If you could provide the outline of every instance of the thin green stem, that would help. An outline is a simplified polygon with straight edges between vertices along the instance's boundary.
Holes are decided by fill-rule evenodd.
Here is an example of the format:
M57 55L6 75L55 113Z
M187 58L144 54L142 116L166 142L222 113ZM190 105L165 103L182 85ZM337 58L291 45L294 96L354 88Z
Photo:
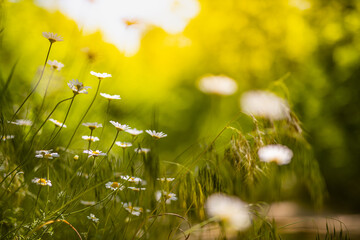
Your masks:
M34 120L29 130L25 136L24 139L28 138L27 137L31 132L31 131L39 118L40 118L41 114L41 112L44 106L45 100L47 93L48 88L54 72L54 69L51 73L50 77L49 77L45 92L43 97L42 102L37 114L36 115Z
M69 142L66 147L65 152L68 149L78 129L80 125L88 113L93 104L94 103L99 91L100 86L101 82L101 81L99 78L97 89L94 97L92 101L86 111L77 125L74 132L73 133L69 141Z
M51 41L50 44L47 54L42 71L39 79L35 86L19 107L13 115L11 119L11 121L13 121L17 114L26 102L35 91L39 84L42 78L43 74L45 70L46 64L48 60L48 59L51 49L53 43Z
M91 141L93 130L94 129L90 129L91 133L90 131L90 135L87 151L88 149L88 153L89 151L91 146L91 142L93 141ZM89 157L89 152L88 155Z
M120 131L118 130L114 139L108 151L107 150L107 155L108 155L114 145L116 141Z
M108 100L107 108L106 113L104 120L103 127L100 134L99 138L101 141L102 137L104 130L105 127L107 122L109 113L110 105L111 100ZM97 149L100 143L100 140L96 147Z
M47 94L48 89L52 78L55 70L53 69L47 83L46 87L42 101L39 111L39 115L38 116L40 115L45 103L45 101Z
M47 186L47 194L45 206L45 215L47 212L48 200L49 198L50 186ZM50 178L49 175L50 175L49 168L49 159L45 159L47 167L47 180L48 182Z
M44 149L55 140L55 139L60 133L63 127L64 126L68 116L71 108L74 101L74 99L76 95L75 93L74 96L73 96L70 104L64 119L62 123L62 124L59 129L56 133L54 137L47 143L43 149Z
M52 110L48 116L38 129L34 134L31 140L31 145L33 141L36 136L36 135L41 129L48 120L59 105L63 102L73 99L73 97L69 98L68 98L61 101L57 103L53 110Z

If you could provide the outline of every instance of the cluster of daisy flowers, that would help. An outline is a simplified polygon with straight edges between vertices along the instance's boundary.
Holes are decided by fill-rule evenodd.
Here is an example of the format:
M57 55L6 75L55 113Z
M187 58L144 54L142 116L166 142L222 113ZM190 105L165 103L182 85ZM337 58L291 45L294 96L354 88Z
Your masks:
M105 185L106 188L115 191L122 191L125 189L129 189L136 192L145 191L146 189L145 187L141 187L147 185L147 182L141 178L127 175L120 175L120 179L126 182L135 184L138 187L130 186L125 187L125 183L115 182L107 182ZM163 201L167 204L171 204L171 201L175 201L179 198L177 198L175 193L168 192L161 190L155 192L155 199L160 202ZM139 216L143 211L143 208L139 207L133 207L130 201L129 203L122 203L123 207L130 213L133 215ZM156 179L162 182L170 182L174 180L174 178L161 178Z
M122 191L125 189L136 192L146 191L146 181L138 177L124 175L119 177L121 182L107 182L104 187L113 191ZM166 133L154 130L139 130L128 125L114 121L110 121L117 131L123 131L132 136L134 141L137 136L145 132L153 138L157 140L168 136ZM90 143L101 140L92 134L95 129L103 127L101 123L93 122L82 123L82 125L90 129L91 132L89 136L82 136L82 139L89 141L89 148L83 152L94 158L101 156L106 157L107 153L97 150L90 149ZM77 95L82 94L86 94L91 87L85 85L77 79L72 79L67 84L73 94L73 98ZM156 200L163 201L167 204L177 200L176 194L160 190L155 193ZM49 150L39 150L35 152L35 158L49 160L55 159L60 157L59 153L55 152L51 149ZM133 215L138 216L145 211L142 207L135 206L130 202L123 202L122 205L127 211ZM31 182L40 186L52 186L52 182L49 178L49 171L47 178L34 177ZM60 71L64 66L64 64L56 60L47 60L46 63L53 72ZM63 41L63 38L57 34L44 32L42 35L50 41L50 48L53 43ZM66 119L62 122L53 118L49 116L45 122L48 121L54 124L55 128L68 128L65 124ZM34 122L24 119L18 119L9 123L20 126L32 126ZM98 73L91 70L90 74L98 78L100 81L106 78L112 77L112 75L107 73ZM105 93L100 93L101 96L109 101L117 100L121 99L120 95L112 95ZM133 142L123 142L117 141L116 145L125 149L133 146ZM137 147L139 148L134 149L135 153L144 154L150 152L150 148ZM92 212L87 218L98 224L99 220ZM174 180L174 178L159 178L158 180L162 182L170 182ZM2 136L2 141L14 138L14 135ZM81 204L86 205L94 205L96 202L82 201ZM79 156L74 154L74 160L78 160ZM135 184L132 186L127 186L130 184ZM82 173L79 175L87 175ZM48 165L49 161L46 162Z

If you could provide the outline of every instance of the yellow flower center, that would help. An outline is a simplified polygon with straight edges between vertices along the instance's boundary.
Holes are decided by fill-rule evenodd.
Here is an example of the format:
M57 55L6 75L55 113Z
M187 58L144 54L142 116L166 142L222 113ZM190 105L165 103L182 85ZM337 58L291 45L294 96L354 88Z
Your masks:
M45 159L46 158L49 158L53 156L49 153L48 153L44 154Z
M99 154L101 153L97 151L93 151L93 154Z
M273 158L273 160L272 158L270 162L273 162L279 164L280 162L281 161L277 158Z
M46 179L42 178L41 178L37 181L42 185L46 185L47 183Z
M117 182L113 182L111 185L112 188L118 188L119 187L119 183Z

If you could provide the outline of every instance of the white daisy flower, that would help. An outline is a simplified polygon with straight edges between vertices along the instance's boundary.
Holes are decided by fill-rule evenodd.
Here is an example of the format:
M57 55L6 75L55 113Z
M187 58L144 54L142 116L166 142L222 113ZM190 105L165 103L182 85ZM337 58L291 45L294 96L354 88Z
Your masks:
M132 135L132 136L136 136L144 132L142 131L144 130L138 130L135 128L131 129L128 129L124 131L126 132Z
M54 123L56 125L54 126L60 127L67 128L67 126L59 121L51 118L47 120L50 121Z
M128 142L124 142L116 141L115 144L122 148L127 148L132 146L132 143Z
M127 203L122 203L123 207L130 213L133 215L137 216L141 216L139 215L143 212L143 208L139 207L133 207L131 202Z
M83 138L84 140L94 142L99 141L99 138L94 136L82 136L82 140Z
M278 165L282 165L289 164L293 156L293 154L292 150L287 147L286 146L277 144L278 145L273 144L275 145L268 145L260 148L258 152L259 157L261 161L266 162L274 162L278 164Z
M124 186L117 182L109 182L105 184L106 189L107 188L110 188L112 190L119 190L117 189L122 190L124 189Z
M142 191L146 190L146 188L142 188L132 187L128 187L128 189L130 189L134 191Z
M146 185L146 181L141 179L142 178L127 176L129 175L124 175L126 176L120 176L120 178L129 182L137 184L141 183L142 185Z
M101 96L109 100L120 100L121 99L120 95L112 95L104 93L100 93Z
M88 122L89 123L82 123L82 125L87 127L91 130L93 130L97 128L103 127L102 124L100 124L96 122L92 123Z
M101 156L105 156L108 154L101 152L103 151L98 150L92 151L94 150L84 150L83 153L89 154L89 157L93 157L91 156L96 157Z
M89 72L91 73L91 75L98 77L100 80L105 78L112 77L112 75L107 73L98 73L93 71Z
M72 80L68 83L67 83L69 87L74 93L75 94L85 94L89 93L87 91L87 89L92 87L88 86L84 86L82 82L80 82L76 79L77 80Z
M161 177L163 178L158 178L156 179L162 182L166 182L164 181L168 182L172 182L172 181L176 179L174 178L169 178Z
M64 63L63 65L60 61L59 63L57 60L50 61L52 60L48 60L48 62L47 62L50 66L52 70L56 70L59 71L64 67Z
M200 79L198 86L201 91L208 94L223 95L225 96L234 94L237 90L237 83L232 79L226 76L221 75L219 76L206 76Z
M94 214L90 213L90 215L86 217L89 219L95 222L96 223L100 222L99 221L99 218L96 218Z
M35 178L31 180L33 181L32 182L42 186L52 186L51 181L49 180L47 180L43 178Z
M256 116L263 117L274 120L279 120L284 119L289 117L289 113L290 111L287 102L283 99L270 92L264 91L250 91L243 94L241 98L241 107L243 111L247 114Z
M166 135L168 134L166 134L162 132L157 132L154 130L146 130L147 133L153 137L157 139L163 138L168 136Z
M55 153L52 153L52 149L50 150L39 150L34 153L36 153L35 157L38 158L51 159L60 157L60 155L59 154L54 152Z
M16 137L13 135L7 135L5 136L6 135L2 136L1 140L4 141L11 139L14 139Z
M124 131L130 129L130 128L129 126L125 124L123 125L119 123L114 121L110 121L111 124L119 131Z
M43 32L42 35L46 38L52 43L59 41L63 41L62 37L59 35L55 33L56 34L49 32Z
M178 199L174 193L170 193L162 191L157 191L156 190L155 195L157 201L164 200L166 204L170 204L172 202L170 201L174 201L178 200Z
M8 121L9 123L22 126L30 126L32 125L32 121L31 120L23 119L18 119L13 122Z
M136 153L141 154L141 153L146 154L150 152L151 150L148 148L137 148L135 149L134 149Z
M207 212L210 217L216 217L223 222L226 230L232 230L239 231L247 229L251 225L251 221L247 204L240 200L239 198L217 193L212 195L206 200L205 207Z

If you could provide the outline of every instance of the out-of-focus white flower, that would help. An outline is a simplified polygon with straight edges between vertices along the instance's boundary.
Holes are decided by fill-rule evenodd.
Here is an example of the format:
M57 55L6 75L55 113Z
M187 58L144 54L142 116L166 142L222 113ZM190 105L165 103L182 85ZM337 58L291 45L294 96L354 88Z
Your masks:
M111 188L110 189L115 191L116 190L123 190L124 188L124 186L117 182L109 182L105 184L106 189L107 188Z
M166 134L162 132L157 132L154 130L146 130L147 133L153 137L157 139L163 138L168 136L166 135L168 134Z
M144 130L138 130L135 128L131 129L128 129L124 131L126 132L132 135L132 136L136 136L144 132L142 131Z
M42 35L46 38L52 43L59 41L63 41L62 37L59 35L55 33L56 34L49 32L43 32Z
M80 159L79 158L79 155L74 155L73 159L76 160Z
M172 200L173 201L176 201L178 199L174 193L170 193L162 191L156 191L155 196L157 201L162 200L164 200L166 204L170 204Z
M162 182L166 182L164 181L169 182L170 182L176 179L174 178L169 178L161 177L163 178L158 178L156 179Z
M287 147L283 145L275 144L271 145L268 145L260 148L258 152L259 157L261 161L266 162L274 162L278 164L278 165L282 165L289 164L293 156L293 154L292 150Z
M59 154L54 152L53 154L52 151L53 150L39 150L34 153L36 153L35 157L38 158L39 158L51 159L56 158L61 156Z
M67 126L59 121L51 118L47 120L50 121L54 123L56 127L60 127L67 128Z
M146 190L146 188L142 188L132 187L128 187L128 189L130 189L134 191L142 191Z
M82 82L79 82L77 78L76 80L71 80L68 84L69 88L75 93L73 94L85 94L89 93L87 91L87 89L92 87L88 86L84 86Z
M84 140L94 142L99 141L99 138L94 136L82 136L82 140L83 138Z
M96 204L96 202L94 201L88 201L80 200L80 203L86 206L91 206Z
M122 142L118 141L116 142L115 143L115 144L122 148L127 148L132 146L132 143L128 142Z
M99 222L99 218L95 218L97 217L93 214L91 212L89 216L86 217L89 219L97 223Z
M122 203L123 207L130 213L133 215L137 216L141 216L139 215L143 212L143 208L139 207L133 207L131 202L127 202L129 203Z
M120 100L121 99L120 95L112 95L104 93L100 93L101 96L109 100Z
M98 150L92 151L94 150L84 150L83 153L89 154L89 157L93 157L91 156L96 157L101 156L105 156L108 154L101 152L103 151Z
M9 122L12 124L23 126L30 126L32 125L32 121L31 120L23 119L18 119L13 122Z
M119 123L114 121L110 121L111 124L119 131L124 131L130 129L130 128L129 126L125 124L123 125Z
M120 178L129 182L137 184L142 183L140 184L145 185L147 184L146 181L141 179L142 178L127 176L129 175L124 175L126 176L120 176Z
M14 139L16 137L13 135L6 135L2 136L1 140L4 141L11 139Z
M215 217L219 220L223 222L226 229L230 231L232 230L239 231L247 229L251 225L251 221L247 204L240 200L239 198L217 193L212 195L206 200L205 207L207 212L210 217Z
M289 117L289 108L287 102L283 99L270 92L264 91L250 91L243 94L241 98L241 107L243 111L247 114L256 116L263 117L274 120L279 120L284 119Z
M150 152L151 150L148 148L138 148L134 149L136 153L141 154L146 154Z
M101 80L105 78L112 77L112 75L107 73L98 73L93 71L89 72L92 73L90 74L99 78L99 80Z
M102 127L102 124L100 124L96 122L92 123L88 122L89 123L82 123L82 125L87 127L91 130L95 130L94 129Z
M52 186L51 181L49 180L47 180L43 178L35 178L31 180L33 181L32 182L42 186Z
M200 79L198 86L201 91L208 94L223 95L225 96L234 94L237 90L237 83L232 79L226 76L220 75L218 76L206 76Z
M52 70L56 70L59 71L64 67L64 63L63 65L60 61L59 63L57 60L50 61L52 60L48 60L48 62L47 62L50 66Z

